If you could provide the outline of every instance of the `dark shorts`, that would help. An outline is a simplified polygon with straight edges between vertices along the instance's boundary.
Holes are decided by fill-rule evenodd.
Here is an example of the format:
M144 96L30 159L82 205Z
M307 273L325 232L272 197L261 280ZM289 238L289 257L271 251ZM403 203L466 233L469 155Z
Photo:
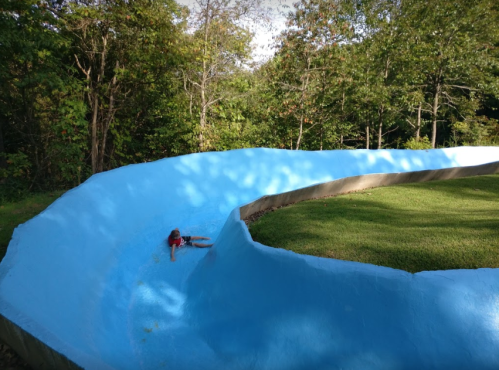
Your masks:
M182 236L181 238L185 241L185 245L190 246L192 246L191 236Z

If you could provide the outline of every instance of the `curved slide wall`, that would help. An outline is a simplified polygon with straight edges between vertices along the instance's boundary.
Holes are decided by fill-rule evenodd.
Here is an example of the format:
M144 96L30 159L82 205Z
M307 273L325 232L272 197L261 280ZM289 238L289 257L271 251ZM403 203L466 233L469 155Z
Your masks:
M240 217L239 207L265 195L281 193L346 177L366 174L405 172L478 165L499 161L499 148L469 147L424 151L399 150L302 152L262 149L196 154L126 167L93 176L82 185L65 194L40 215L17 228L0 268L0 312L5 318L81 367L91 369L221 369L382 369L457 368L495 369L499 367L499 270L493 269L440 271L413 274L378 266L299 255L287 251L265 247L252 241ZM177 254L177 263L170 262L165 238L176 225L186 234L208 236L217 241L212 249L182 248Z

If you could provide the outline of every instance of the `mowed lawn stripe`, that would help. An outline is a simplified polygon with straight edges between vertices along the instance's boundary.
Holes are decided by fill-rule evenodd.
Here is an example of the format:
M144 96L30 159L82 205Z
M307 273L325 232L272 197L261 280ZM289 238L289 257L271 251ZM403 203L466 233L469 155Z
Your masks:
M382 187L339 196L302 202L268 213L249 226L253 239L265 245L292 250L297 253L376 264L414 272L427 270L470 269L485 267L499 267L499 174L460 179Z

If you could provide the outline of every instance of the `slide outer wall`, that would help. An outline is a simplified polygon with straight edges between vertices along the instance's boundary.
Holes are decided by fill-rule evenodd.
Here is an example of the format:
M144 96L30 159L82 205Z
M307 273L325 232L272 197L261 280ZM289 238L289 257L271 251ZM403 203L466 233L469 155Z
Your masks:
M83 369L77 365L66 357L50 347L0 314L0 341L6 343L12 348L34 369L51 370L51 369L78 370Z

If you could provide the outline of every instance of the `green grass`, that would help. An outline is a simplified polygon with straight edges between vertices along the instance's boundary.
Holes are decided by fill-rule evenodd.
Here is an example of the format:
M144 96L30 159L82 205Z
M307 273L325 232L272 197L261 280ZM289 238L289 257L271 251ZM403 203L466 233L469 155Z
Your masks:
M253 239L265 245L292 250L297 253L376 264L414 272L429 270L470 269L485 267L499 268L499 174L461 179L402 185L371 189L365 191L323 199L306 201L268 213L249 226Z
M14 230L18 225L25 222L38 214L42 211L64 193L64 191L53 191L53 192L34 194L19 202L5 203L0 206L0 261L3 259Z

